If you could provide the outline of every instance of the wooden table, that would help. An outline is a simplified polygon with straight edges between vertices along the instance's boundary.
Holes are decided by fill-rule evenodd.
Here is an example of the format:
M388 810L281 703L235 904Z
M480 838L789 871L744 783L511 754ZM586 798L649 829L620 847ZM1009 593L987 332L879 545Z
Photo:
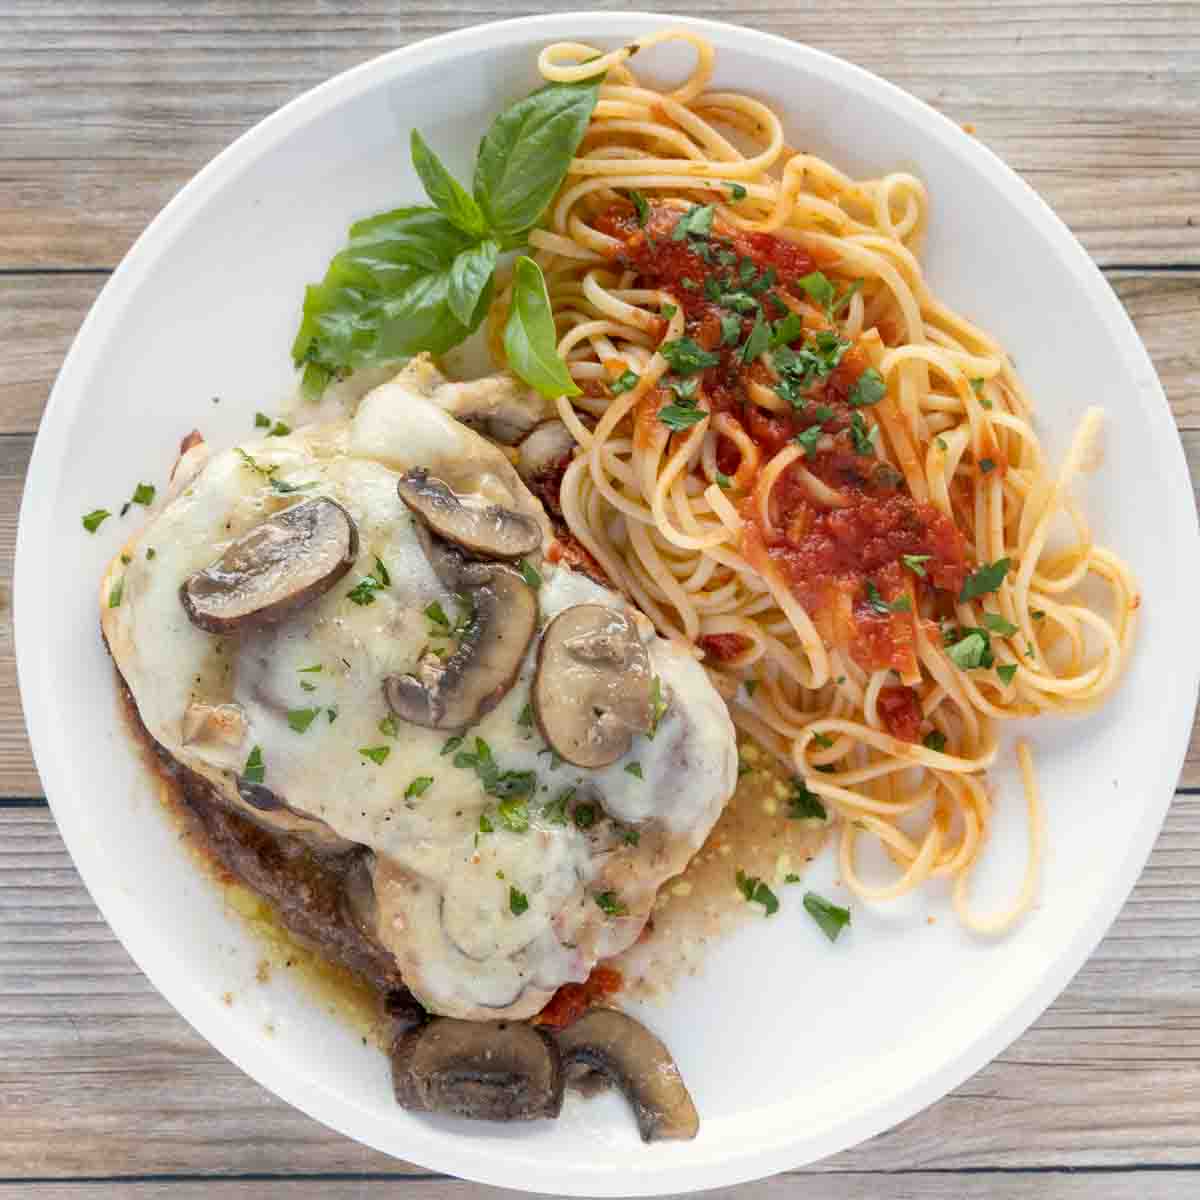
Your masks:
M488 1190L401 1164L328 1131L269 1095L205 1044L154 991L113 938L77 877L45 805L26 739L14 678L10 611L11 557L20 491L39 415L66 348L108 274L149 219L200 166L250 125L305 89L384 50L452 28L534 10L522 6L442 0L155 3L150 0L0 0L0 675L0 1200L188 1200L482 1197ZM804 40L870 68L966 123L1048 199L1102 266L1148 346L1166 388L1195 478L1200 478L1200 3L1114 0L862 0L855 6L781 0L695 0L688 9ZM941 1103L873 1141L806 1170L722 1193L742 1198L1009 1197L1154 1200L1200 1196L1200 743L1195 738L1172 811L1146 872L1112 931L1068 990L1021 1040Z

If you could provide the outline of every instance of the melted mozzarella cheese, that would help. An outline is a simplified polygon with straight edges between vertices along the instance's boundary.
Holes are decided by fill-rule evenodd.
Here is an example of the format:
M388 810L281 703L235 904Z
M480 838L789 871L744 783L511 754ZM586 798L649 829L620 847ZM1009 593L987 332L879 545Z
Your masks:
M425 612L435 600L453 621L458 602L436 578L421 548L412 517L396 495L398 473L423 465L452 484L536 515L549 536L544 515L501 451L395 382L368 394L353 417L218 453L157 514L131 547L128 568L114 562L106 588L123 571L123 604L101 610L106 637L150 734L237 804L237 773L254 746L261 752L267 789L344 840L372 848L379 940L393 952L408 985L432 1011L465 1017L526 1016L538 1011L562 982L584 979L597 959L617 953L636 940L662 882L680 871L702 843L736 784L735 734L723 704L689 650L657 638L643 616L634 616L669 704L653 738L637 737L628 755L603 770L585 771L560 762L545 744L528 713L536 659L536 638L505 698L456 742L446 734L393 719L383 696L384 677L412 671L430 646L448 645ZM213 561L230 542L285 506L320 494L334 498L350 512L360 535L359 557L352 571L326 594L273 628L219 638L191 626L178 599L181 582ZM541 627L560 610L582 602L626 607L618 595L563 567L545 564L538 599ZM233 705L245 720L240 742L185 741L185 716L197 706ZM537 783L522 805L508 806L469 757L486 750L500 772L533 772ZM359 605L348 595L379 561L390 582Z

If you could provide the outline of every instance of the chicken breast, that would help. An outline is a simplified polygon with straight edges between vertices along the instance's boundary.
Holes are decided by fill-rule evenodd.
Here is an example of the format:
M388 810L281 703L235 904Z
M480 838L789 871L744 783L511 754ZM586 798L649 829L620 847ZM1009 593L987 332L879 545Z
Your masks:
M364 397L352 416L212 454L193 440L161 507L110 568L101 591L102 630L148 731L176 759L205 777L229 805L331 848L368 846L369 882L348 899L364 929L394 956L406 983L432 1012L466 1018L526 1017L539 1011L562 983L584 980L597 960L619 953L639 936L661 883L681 871L703 842L737 783L735 737L726 709L688 648L663 641L615 592L539 557L552 536L544 514L502 451L423 397L426 386L410 386L421 363ZM655 718L617 759L593 770L573 766L546 743L530 699L539 668L539 633L555 616L578 605L599 605L626 617L654 680ZM448 580L427 522L398 497L398 483L415 471L432 475L469 502L520 514L538 547L521 563L482 565L452 547L463 579L504 577L489 610ZM388 680L433 680L462 662L486 610L492 654L514 654L506 688L492 688L470 727L439 728L404 720L389 702ZM279 559L255 584L270 595L222 592L234 563L261 543ZM289 546L319 537L330 561L288 594ZM533 637L511 644L527 606ZM533 589L529 604L513 587Z

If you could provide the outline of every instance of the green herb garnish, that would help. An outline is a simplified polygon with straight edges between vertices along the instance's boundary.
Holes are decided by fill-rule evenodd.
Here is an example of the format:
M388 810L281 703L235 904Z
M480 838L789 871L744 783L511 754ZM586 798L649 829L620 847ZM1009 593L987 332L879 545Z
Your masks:
M313 708L303 708L287 710L287 721L290 728L295 732L303 734L307 730L321 710L318 706Z
M434 778L430 776L418 776L409 783L404 793L404 798L420 798L425 792L434 782Z
M767 884L757 877L748 875L739 867L736 872L736 882L739 890L748 902L761 904L764 908L766 916L774 915L779 909L779 900Z
M96 509L86 514L82 518L82 525L88 532L94 534L105 519L112 515L110 511L105 509Z
M828 820L828 813L819 796L811 791L801 777L794 777L791 782L791 792L788 799L788 818L793 819L813 819Z
M253 784L262 784L265 779L265 767L260 746L255 745L250 752L242 771L241 778L245 782Z
M985 564L972 573L965 581L959 597L961 603L974 598L998 590L1010 567L1010 558L1004 557L991 564Z
M851 921L851 915L849 910L834 904L814 892L808 891L803 898L804 908L815 921L822 931L831 942L836 942L842 931Z
M380 745L372 747L361 747L357 750L361 755L378 765L382 765L390 755L391 749L388 745Z
M615 891L610 890L600 893L594 893L593 897L596 903L607 916L621 916L626 915L628 911L627 907L619 898Z
M520 916L528 910L529 906L529 902L525 893L510 885L509 892L509 904L510 912L515 916Z

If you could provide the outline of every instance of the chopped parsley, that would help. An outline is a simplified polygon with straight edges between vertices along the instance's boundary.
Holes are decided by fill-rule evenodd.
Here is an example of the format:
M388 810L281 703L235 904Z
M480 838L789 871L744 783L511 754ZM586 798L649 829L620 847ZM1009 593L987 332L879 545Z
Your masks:
M904 566L920 577L926 577L926 571L923 564L927 562L931 559L932 555L918 555L902 554L901 559Z
M787 345L801 336L803 332L802 319L794 312L790 311L782 318L773 324L771 332L771 348L775 349Z
M788 799L788 818L793 819L815 819L826 820L828 816L827 811L819 797L809 789L802 777L794 777L791 782L791 792Z
M272 437L276 437L285 436L291 433L291 427L285 423L277 420L265 436Z
M110 511L105 509L96 509L86 514L82 518L82 525L88 532L94 534L105 519L112 515Z
M263 784L265 777L265 767L260 746L255 745L250 752L240 776L245 782L255 784Z
M151 562L156 556L156 551L154 547L148 547L146 551L146 559Z
M730 190L730 196L733 201L740 201L746 198L747 194L747 189L739 183L727 181L724 183Z
M390 585L390 576L381 559L377 556L375 560L376 566L374 573L366 575L346 596L357 605L364 606L374 603L375 597L374 592L384 589Z
M833 748L834 743L834 739L828 735L818 732L813 734L812 739L813 743L820 748L825 749Z
M836 368L850 345L849 341L828 330L820 330L798 352L786 346L780 346L775 352L773 358L775 370L796 389L807 388L816 380L825 378ZM793 405L795 400L786 396Z
M254 424L256 428L270 428L271 424L271 419L265 414L261 412L256 412L255 417Z
M789 873L785 875L784 884L793 884L801 882L801 876L794 873Z
M659 411L658 416L661 422L674 432L681 432L693 426L706 418L709 413L692 403L685 403L677 402L663 406Z
M543 818L547 823L561 826L565 826L567 822L567 806L574 796L575 788L569 787L564 789L551 801L546 804L542 811Z
M660 678L656 674L652 681L650 701L651 707L651 725L647 735L652 741L655 736L660 722L668 708L668 702L665 696Z
M519 562L518 569L523 579L529 587L535 590L541 587L543 580L541 575L535 566L526 559L522 558Z
M627 845L636 846L640 844L640 831L631 828L622 831L622 842Z
M671 237L673 241L682 241L689 236L696 237L706 237L710 234L715 210L714 205L693 205L677 222L672 232Z
M754 324L746 341L741 348L739 355L741 362L746 365L753 363L757 358L770 348L772 339L771 328L763 321L761 313L756 316Z
M473 751L458 750L453 759L454 767L474 770L487 794L500 798L531 795L537 786L536 774L532 771L501 770L495 760L489 745L483 738L475 737Z
M594 893L593 897L596 903L607 916L621 916L626 915L628 911L627 907L619 898L615 891L611 890L599 893Z
M394 716L389 715L382 718L378 724L378 729L383 735L394 739L398 738L398 728Z
M874 367L868 367L860 376L849 394L848 400L853 407L869 407L879 403L886 394L886 386L879 372Z
M661 307L660 312L663 318L669 320L675 316L678 311L678 307L674 304L669 302L664 302Z
M718 470L715 476L715 480L718 486L723 490L730 490L732 487L732 481L728 476Z
M290 728L295 732L303 734L308 729L321 710L318 706L313 708L302 708L287 710L287 721Z
M796 435L795 440L804 450L807 458L815 458L817 451L817 444L822 436L823 432L821 425L813 425Z
M609 386L614 395L622 394L636 388L641 378L631 370L627 368L623 373L612 380Z
M836 296L835 288L831 281L820 271L815 271L796 280L796 285L800 288L824 310L828 312L831 308Z
M722 313L720 317L721 333L721 344L726 346L735 345L740 338L742 326L742 318L732 313Z
M113 608L120 607L123 597L124 575L115 581L110 590L108 598L108 607Z
M945 752L947 741L946 737L940 730L934 730L924 736L922 744L927 748L935 752L941 753Z
M316 685L308 680L301 680L300 683L301 689L307 692L312 692L316 690Z
M464 740L462 736L455 735L447 739L440 750L440 756L444 756L455 751L462 745Z
M318 663L306 667L298 668L298 673L321 673L323 670L323 664Z
M982 378L973 378L969 381L971 387L976 395L981 395L985 380Z
M276 493L283 494L290 494L308 490L317 486L317 481L310 481L298 484L294 484L277 478L273 476L269 479L270 486Z
M534 721L534 717L531 704L527 702L522 708L518 715L516 723L519 727L526 728L532 728Z
M959 597L961 603L974 598L998 590L1010 567L1010 558L1004 557L991 564L985 564L972 573L965 581Z
M867 426L865 419L860 411L856 411L852 414L850 430L854 451L858 456L871 456L874 452L874 444L872 439L873 429Z
M361 747L357 750L362 756L368 759L377 765L382 765L390 755L391 749L388 745L380 745L372 747Z
M985 457L979 460L979 464L981 471L985 474L991 473L995 468L995 462L991 458Z
M339 709L335 704L327 707L326 711L329 725L330 724L334 723L338 717L339 713Z
M907 593L903 593L895 600L890 602L884 601L875 584L871 581L866 581L867 607L877 614L885 615L912 611L911 599Z
M576 827L581 830L589 829L594 825L597 819L596 808L592 803L583 803L576 806L573 813L573 820Z
M646 198L638 191L630 189L628 193L629 198L634 208L638 227L644 228L648 222L650 210Z
M624 769L626 773L640 780L644 778L642 766L640 762L634 761L627 764Z
M836 942L843 929L851 923L851 915L848 909L835 905L815 892L809 891L804 895L803 906L831 942Z
M509 904L510 912L515 916L520 916L528 910L529 906L529 902L525 893L510 885L509 892Z
M510 832L523 833L529 829L529 818L527 802L523 795L515 795L504 798L497 806L497 813L501 822Z
M253 457L240 447L234 447L235 452L241 459L244 465L259 474L268 478L274 474L278 469L278 465L273 465L269 467L264 467Z
M1012 682L1017 670L1017 664L1005 664L997 667L996 672L1002 681L1007 685Z
M494 833L494 826L485 812L481 812L479 819L479 832L487 834Z
M659 351L667 361L672 371L681 376L688 376L719 364L721 358L718 354L704 350L699 344L689 337L684 337L664 343L659 347Z
M404 793L404 798L420 798L434 782L434 778L430 776L418 776L409 783Z
M154 501L156 493L156 489L154 485L145 483L139 483L135 489L130 502L136 504L149 507Z
M995 661L988 634L981 628L958 630L959 636L946 643L947 655L955 665L962 669L990 668Z
M123 553L120 556L120 560L122 564L127 566L133 561L130 555Z
M736 872L736 880L739 891L748 902L760 904L764 907L766 916L774 915L780 907L778 899L768 885L757 877L748 875L739 867Z
M983 612L982 617L983 624L990 631L1002 636L1010 636L1018 632L1018 627L999 615L989 612Z

